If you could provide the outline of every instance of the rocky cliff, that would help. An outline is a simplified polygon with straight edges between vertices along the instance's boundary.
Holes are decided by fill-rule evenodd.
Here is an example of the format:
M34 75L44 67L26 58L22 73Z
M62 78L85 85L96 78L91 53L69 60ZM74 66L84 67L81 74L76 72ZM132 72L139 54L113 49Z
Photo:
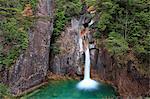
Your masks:
M59 38L56 42L56 44L59 48L60 51L59 54L52 56L54 55L50 56L53 58L50 61L50 71L54 72L53 73L65 75L74 76L81 76L83 75L84 61L85 56L84 53L80 52L79 49L79 21L74 18L72 18L71 22L71 26L66 27L65 31L62 32L60 37ZM90 51L92 63L93 67L96 63L96 58L94 57L98 57L96 55L97 50L93 48L91 43L91 46Z
M134 63L136 62L134 61L132 61L128 56L125 58L129 60L124 64L118 63L120 62L116 60L116 57L110 55L106 49L102 48L99 50L98 57L97 65L98 69L98 72L100 79L113 85L117 88L117 90L121 96L125 96L126 97L130 96L134 97L143 96L148 96L150 95L149 88L149 80L148 76L141 75L137 70L135 67L139 64ZM124 65L125 66L120 66L120 65Z
M84 60L84 54L79 52L78 33L78 25L77 27L78 21L72 17L71 25L64 27L66 29L61 34L59 38L56 42L60 50L59 54L55 55L50 55L50 45L51 37L53 29L53 20L54 0L39 0L36 15L37 19L34 28L30 29L29 34L29 45L25 52L21 54L17 61L10 69L2 68L0 74L2 82L9 85L12 94L16 95L21 93L26 90L43 82L47 75L47 71L49 70L52 72L57 74L68 75L71 77L78 76L83 76ZM121 60L126 62L123 64L118 61L115 56L110 55L108 51L102 46L95 46L94 44L90 44L91 64L95 71L90 74L93 78L95 74L97 79L111 84L117 88L117 90L121 96L150 96L149 85L149 77L140 74L136 68L136 62L127 56L125 61L124 59ZM90 37L90 42L94 42L92 31ZM99 43L102 41L99 41L95 43Z
M126 58L121 60L125 62L123 65L120 61L119 62L116 58L116 56L112 56L104 46L102 45L99 46L98 44L103 42L103 40L101 41L97 41L97 46L92 47L92 44L90 45L91 47L90 49L91 59L92 72L91 75L93 78L94 79L108 83L114 86L117 90L120 95L125 97L127 96L131 96L135 97L140 96L148 96L150 95L149 88L149 80L148 76L141 75L136 69L135 67L138 65L131 57L130 59L130 53L126 56L124 57ZM78 74L82 76L83 72L84 64L84 54L79 53L78 34L72 27L75 27L73 26L71 27L67 27L66 30L67 31L62 32L62 33L56 44L58 44L60 49L60 53L54 56L54 57L51 61L50 69L53 73L66 75L73 76L77 76ZM91 34L92 39L94 39L92 33Z
M79 53L78 35L78 31L77 30L78 26L75 26L79 23L78 22L76 19L72 19L72 25L73 26L67 27L65 31L61 33L61 35L57 41L56 42L56 43L59 47L60 51L58 55L52 56L53 57L51 61L50 59L50 71L54 72L52 73L61 74L71 74L72 76L76 74L78 70L78 73L81 72L81 64L80 66L81 62L80 59L81 53ZM74 28L77 27L76 29Z
M11 93L15 95L19 94L24 91L30 88L43 82L47 73L48 68L49 64L49 56L50 50L49 50L52 32L53 30L53 20L54 0L38 0L37 13L36 11L35 17L37 17L37 19L34 26L29 32L29 45L25 52L20 55L20 56L14 65L9 70L5 70L2 77L3 77L3 82L8 84L11 90Z

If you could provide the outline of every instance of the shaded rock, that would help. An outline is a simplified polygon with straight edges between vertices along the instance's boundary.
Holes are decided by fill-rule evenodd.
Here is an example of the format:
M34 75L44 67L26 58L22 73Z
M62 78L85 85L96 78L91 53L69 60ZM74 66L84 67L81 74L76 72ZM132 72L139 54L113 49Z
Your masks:
M150 95L149 88L149 78L146 78L140 74L139 73L134 67L135 64L129 60L128 60L127 64L124 64L124 66L123 65L118 63L114 57L115 56L110 56L107 50L103 48L99 51L97 63L98 71L98 72L100 79L106 82L108 82L115 86L116 86L117 90L121 96L127 97L128 96L136 97L141 96L148 96ZM121 65L123 66L123 67L118 66Z
M98 57L98 53L99 53L98 49L90 49L90 54L91 64L93 67L93 68L97 69L98 68L96 64L97 64Z

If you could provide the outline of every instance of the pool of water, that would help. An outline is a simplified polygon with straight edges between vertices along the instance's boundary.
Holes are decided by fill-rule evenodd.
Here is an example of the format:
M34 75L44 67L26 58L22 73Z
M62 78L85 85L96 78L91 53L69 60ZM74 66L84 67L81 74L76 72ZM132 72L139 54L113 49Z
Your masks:
M94 99L115 98L115 93L114 89L110 85L102 84L102 83L100 84L98 89L96 90L91 91L79 90L76 88L76 86L79 81L73 80L67 80L65 81L53 81L49 82L49 84L28 94L22 97L22 99Z

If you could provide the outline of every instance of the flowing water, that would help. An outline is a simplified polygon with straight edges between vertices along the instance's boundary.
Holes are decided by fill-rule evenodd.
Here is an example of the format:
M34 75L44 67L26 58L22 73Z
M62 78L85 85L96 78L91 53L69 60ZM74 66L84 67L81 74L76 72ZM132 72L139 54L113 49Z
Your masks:
M83 90L93 90L98 89L98 82L95 81L90 78L90 54L88 46L87 47L85 53L85 62L84 75L84 79L77 84L77 88Z
M108 99L112 98L111 99L116 97L114 89L110 86L105 84L101 84L97 87L99 87L98 90L88 91L81 91L76 88L76 85L78 81L74 80L66 80L64 81L53 81L48 84L49 85L44 86L41 88L34 91L33 92L22 97L21 99Z
M85 60L84 75L84 79L77 84L77 88L83 90L91 90L99 88L98 87L98 82L95 81L90 78L90 64L91 66L90 61L90 56L89 45L88 40L89 42L88 38L85 37L88 35L86 32L86 30L84 34L83 32L83 35L81 33L79 33L79 40L80 52L83 51L84 48L85 54ZM95 22L93 20L92 20L89 25L91 25ZM82 39L82 36L85 35L86 35L84 38L86 39ZM84 42L84 47L83 45Z
M88 46L85 52L85 64L84 75L84 79L88 79L86 80L90 79L90 54Z
M82 39L83 38L79 37L79 40L80 52L84 51L83 50Z

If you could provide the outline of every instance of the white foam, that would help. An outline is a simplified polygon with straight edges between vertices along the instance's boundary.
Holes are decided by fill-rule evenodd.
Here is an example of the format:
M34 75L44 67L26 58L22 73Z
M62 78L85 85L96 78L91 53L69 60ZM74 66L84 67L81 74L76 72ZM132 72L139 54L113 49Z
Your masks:
M77 84L77 88L81 90L94 90L98 89L98 87L99 83L94 80L90 79L85 79L81 81Z

